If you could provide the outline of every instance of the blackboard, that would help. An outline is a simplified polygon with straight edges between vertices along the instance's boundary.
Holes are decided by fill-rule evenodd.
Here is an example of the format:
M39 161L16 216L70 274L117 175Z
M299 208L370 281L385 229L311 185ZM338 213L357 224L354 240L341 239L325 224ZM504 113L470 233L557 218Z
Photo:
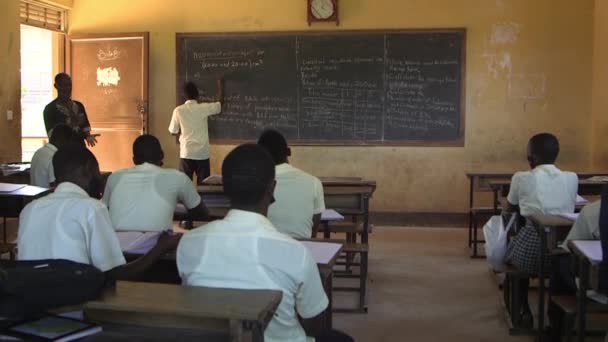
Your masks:
M255 140L264 129L275 128L282 132L292 144L363 145L451 145L462 146L464 142L464 116L465 29L436 30L356 31L265 33L237 33L215 34L177 33L177 104L183 103L182 86L187 81L194 81L208 97L216 94L216 79L223 74L226 81L226 96L222 114L212 117L208 123L211 141L230 143Z

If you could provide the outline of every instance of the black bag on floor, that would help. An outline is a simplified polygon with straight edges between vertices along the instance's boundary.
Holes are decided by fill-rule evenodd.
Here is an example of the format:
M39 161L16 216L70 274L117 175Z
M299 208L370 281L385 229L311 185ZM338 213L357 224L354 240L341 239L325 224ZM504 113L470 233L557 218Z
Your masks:
M0 260L0 317L12 319L20 319L39 314L47 310L64 306L79 304L98 297L104 286L105 274L93 266L67 260L49 259L48 260L26 261L16 261Z

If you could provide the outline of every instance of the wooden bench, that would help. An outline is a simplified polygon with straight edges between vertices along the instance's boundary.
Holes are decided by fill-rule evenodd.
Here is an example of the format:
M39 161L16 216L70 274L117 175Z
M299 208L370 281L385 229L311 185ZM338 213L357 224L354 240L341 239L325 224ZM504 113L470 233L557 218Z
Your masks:
M0 243L0 255L9 254L9 255L10 260L15 260L16 253L16 249L17 245L13 243Z
M343 272L336 271L335 276L338 278L350 278L359 279L359 287L353 287L345 286L339 287L334 287L335 291L359 292L359 300L358 307L354 309L335 309L336 312L356 312L367 313L367 292L368 266L369 244L347 243L343 245L342 251L346 256L345 260L336 262L336 265L343 265L347 267L347 271ZM350 266L359 266L359 274L353 274L350 270ZM353 262L354 256L358 254L360 257L360 262Z
M555 296L550 299L552 304L562 312L563 316L563 329L560 335L564 338L563 341L569 342L573 340L574 336L576 316L577 316L577 298L574 296ZM601 327L608 327L608 305L604 305L588 299L587 304L587 316L593 316ZM598 335L605 333L604 331L597 331Z
M522 272L512 265L508 265L505 271L505 277L503 285L503 306L505 310L505 315L507 319L507 323L509 326L509 332L511 335L522 334L533 334L534 329L527 329L522 327L521 322L522 317L521 316L522 303L520 301L520 294L522 290L519 284L522 279L536 277L535 275L524 272Z

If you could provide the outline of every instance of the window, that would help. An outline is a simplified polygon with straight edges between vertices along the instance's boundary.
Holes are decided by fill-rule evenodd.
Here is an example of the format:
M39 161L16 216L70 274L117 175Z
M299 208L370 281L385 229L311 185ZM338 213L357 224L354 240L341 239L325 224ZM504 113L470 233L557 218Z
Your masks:
M67 15L66 10L61 8L50 5L41 1L33 0L21 0L20 5L20 13L21 23L24 24L54 31L65 32L67 27L66 23Z

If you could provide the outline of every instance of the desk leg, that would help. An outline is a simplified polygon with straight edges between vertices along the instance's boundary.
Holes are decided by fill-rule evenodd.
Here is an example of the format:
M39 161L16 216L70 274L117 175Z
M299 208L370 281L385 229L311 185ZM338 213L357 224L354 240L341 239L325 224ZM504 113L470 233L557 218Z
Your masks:
M585 340L586 324L586 309L587 297L586 295L589 284L589 268L590 266L588 260L585 258L579 257L580 273L579 275L580 279L579 289L577 294L578 310L578 334L577 341L582 342Z
M538 276L539 280L539 293L538 316L538 328L537 341L542 342L544 337L544 326L545 304L545 263L547 243L547 236L545 231L545 227L541 227L538 231L540 235L540 239L539 268L539 272Z
M473 217L472 210L474 202L473 198L474 194L474 177L470 177L469 199L469 220L468 224L469 230L468 245L469 249L472 245L472 233Z
M324 238L326 239L330 239L330 230L329 221L325 221L323 224L324 230Z
M5 215L3 218L3 242L6 243L7 241L7 219Z
M326 330L324 331L329 331L333 329L333 278L334 276L333 269L328 277L326 291L328 298L328 307L326 310Z
M363 225L364 223L361 241L362 244L367 244L368 242L369 226L369 197L365 195L364 200L364 220Z

